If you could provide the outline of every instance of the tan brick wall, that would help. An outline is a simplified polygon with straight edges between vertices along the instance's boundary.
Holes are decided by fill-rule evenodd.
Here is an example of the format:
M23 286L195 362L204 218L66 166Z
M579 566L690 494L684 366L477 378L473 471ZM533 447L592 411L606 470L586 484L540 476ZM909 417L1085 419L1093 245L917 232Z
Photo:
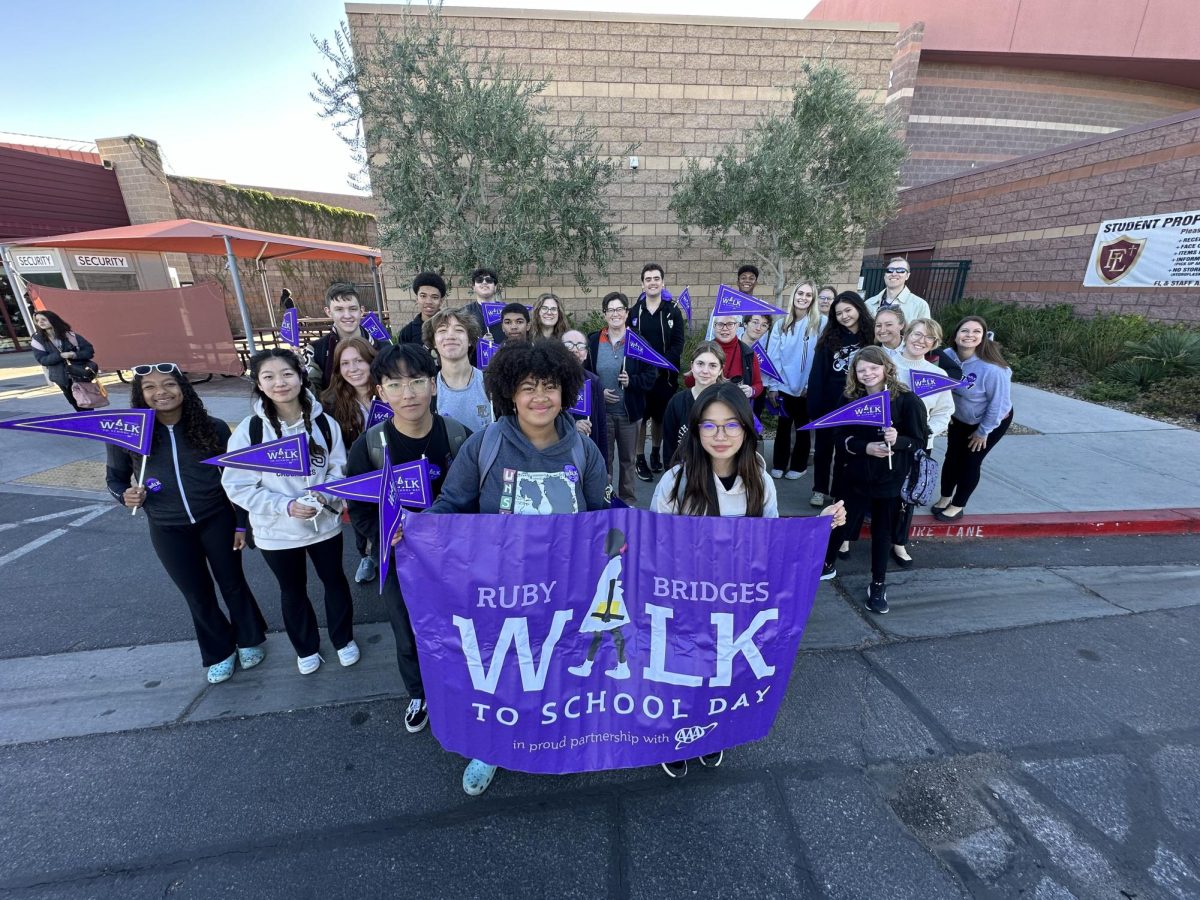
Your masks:
M862 95L883 106L897 38L894 27L878 25L834 25L802 21L461 8L442 10L466 43L478 52L489 47L534 76L554 79L543 99L552 125L571 128L579 117L597 129L603 153L616 154L629 144L638 144L639 170L632 173L625 164L609 199L614 223L624 228L621 255L607 276L596 279L591 294L584 294L567 275L524 278L522 284L505 292L510 299L526 299L551 289L563 296L569 310L592 309L607 289L635 290L643 263L653 260L665 266L668 285L675 292L687 284L700 309L710 305L718 283L732 283L738 264L751 260L738 252L730 259L701 239L685 248L668 205L672 185L689 159L707 160L726 142L735 141L762 115L785 113L803 62L823 57L844 66L860 84ZM348 20L357 46L374 40L379 25L388 28L398 14L396 6L348 3ZM854 257L838 280L848 288L856 283L860 257ZM389 281L401 285L411 273L389 266ZM402 312L411 315L407 291L392 290L391 299L403 298ZM461 299L466 290L456 287L451 297Z

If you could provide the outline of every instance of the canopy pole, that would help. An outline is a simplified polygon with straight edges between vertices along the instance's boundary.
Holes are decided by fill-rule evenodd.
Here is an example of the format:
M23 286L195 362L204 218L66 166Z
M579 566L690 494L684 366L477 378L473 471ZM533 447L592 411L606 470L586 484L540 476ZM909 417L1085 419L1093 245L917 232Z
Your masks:
M256 259L256 268L259 274L262 291L272 329L278 328L274 310L274 305L270 296L265 273L265 267L262 260L263 255L266 251L269 245L264 242Z
M227 253L227 259L235 290L236 297L244 328L249 353L253 354L258 351L255 345L251 321L239 273L230 238L226 235L222 235Z
M378 311L382 314L384 311L385 300L383 292L381 275L377 264L373 255L370 260L372 275L376 293Z

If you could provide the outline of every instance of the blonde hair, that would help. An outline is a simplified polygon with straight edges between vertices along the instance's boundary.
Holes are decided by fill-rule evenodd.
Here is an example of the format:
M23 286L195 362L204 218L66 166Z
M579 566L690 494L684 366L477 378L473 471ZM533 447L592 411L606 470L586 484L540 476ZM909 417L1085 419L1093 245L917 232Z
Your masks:
M799 320L796 315L794 303L796 293L801 287L806 285L812 289L812 299L804 317L804 334L816 335L820 329L820 312L817 297L819 291L812 280L802 279L796 283L791 293L787 310L782 326L781 331L790 334Z
M844 395L852 399L867 395L866 389L857 378L856 366L859 360L884 367L885 377L885 386L893 395L908 391L908 387L899 379L897 367L888 353L878 346L869 346L859 349L851 358L847 373Z
M907 340L913 330L918 326L924 327L926 331L932 338L934 342L934 346L938 346L942 343L944 336L943 331L940 325L935 319L922 317L914 320L906 325L903 332L903 339Z

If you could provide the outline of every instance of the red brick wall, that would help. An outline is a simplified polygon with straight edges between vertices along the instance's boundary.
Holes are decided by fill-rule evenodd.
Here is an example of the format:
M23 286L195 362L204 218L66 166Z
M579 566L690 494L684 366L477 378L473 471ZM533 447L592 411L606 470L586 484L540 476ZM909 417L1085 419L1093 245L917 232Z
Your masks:
M1024 304L1070 303L1082 313L1140 313L1162 321L1200 322L1200 292L1193 288L1116 289L1081 287L1098 224L1103 220L1200 208L1200 113L1199 109L1160 121L903 191L899 215L882 233L879 246L868 249L868 254L933 244L935 258L973 260L965 294Z

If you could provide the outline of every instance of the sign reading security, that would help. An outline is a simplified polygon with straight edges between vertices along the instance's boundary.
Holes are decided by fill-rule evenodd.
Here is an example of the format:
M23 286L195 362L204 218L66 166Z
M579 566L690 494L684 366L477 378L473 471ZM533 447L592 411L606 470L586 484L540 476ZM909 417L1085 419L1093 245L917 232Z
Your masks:
M1083 280L1084 286L1133 288L1152 287L1200 287L1200 210L1176 213L1163 213L1101 222Z

